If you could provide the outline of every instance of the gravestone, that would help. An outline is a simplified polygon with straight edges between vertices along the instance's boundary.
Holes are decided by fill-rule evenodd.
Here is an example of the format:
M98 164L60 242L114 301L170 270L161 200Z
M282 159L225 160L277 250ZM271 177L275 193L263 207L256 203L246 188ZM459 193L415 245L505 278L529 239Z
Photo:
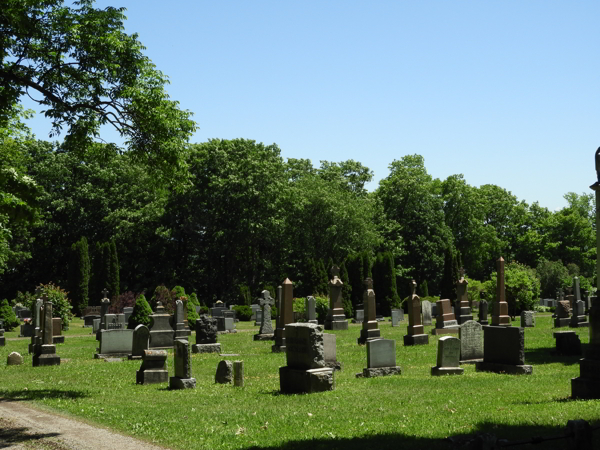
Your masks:
M216 318L210 317L207 315L201 315L196 321L196 344L192 348L193 353L221 353L221 344L217 342L217 331Z
M348 323L346 319L343 307L343 302L342 293L343 283L339 277L340 268L334 265L331 269L332 278L329 283L330 297L330 307L325 322L325 330L348 330Z
M293 284L287 277L282 286L281 293L280 307L278 309L279 317L277 323L277 328L274 333L275 337L275 343L272 347L272 352L282 352L286 350L286 334L285 329L287 325L293 322Z
M105 316L108 312L110 305L110 301L107 297L109 291L105 288L102 292L103 292L103 297L101 301L100 309L101 321L101 329L107 329L105 326Z
M483 362L476 362L476 371L482 371L511 374L532 374L533 368L529 365L525 365L525 359L524 344L525 336L524 329L519 327L491 326L483 326L484 336L484 355Z
M174 342L174 362L175 376L169 378L169 389L175 390L180 389L196 388L196 379L191 377L191 361L189 349L189 344L188 340L182 339L176 339Z
M167 360L168 354L166 350L151 350L145 349L142 354L142 364L139 371L136 371L136 383L144 385L147 384L164 383L168 381L168 371Z
M356 309L355 312L355 318L351 321L354 323L358 323L362 324L364 320L364 309Z
M41 330L42 318L41 314L43 302L43 299L37 298L34 304L33 309L33 319L34 331L31 337L31 341L28 349L30 354L34 353L35 346L41 342ZM36 298L41 294L41 290L38 287L36 290ZM47 295L45 298L47 299Z
M174 328L174 339L188 339L188 336L191 335L191 331L187 330L185 326L184 320L184 302L181 300L176 300L175 304L176 304L175 310L173 318Z
M308 296L305 301L305 306L307 318L308 323L318 324L318 322L316 316L316 301L314 297L312 296Z
M459 330L459 325L456 320L449 299L443 299L436 302L439 312L436 318L436 327L431 330L432 335L458 334Z
M569 326L572 328L585 327L589 327L589 322L586 321L587 318L585 314L585 303L581 300L576 300L573 307L573 312Z
M432 313L432 318L437 318L438 312L437 305L436 303L432 303L431 307Z
M226 306L219 299L213 306L210 310L211 316L214 317L222 317L223 315L223 311L227 310Z
M493 305L492 324L494 326L511 326L510 318L508 315L508 305L505 299L505 288L504 265L504 260L501 256L497 261L497 281L496 300Z
M522 311L520 315L521 321L521 327L535 327L535 312L533 311Z
M341 363L337 361L336 340L336 334L324 333L323 336L324 356L325 366L332 368L335 370L341 370Z
M574 302L581 300L582 300L580 290L580 284L579 279L576 275L574 278L573 276L573 288Z
M233 363L228 360L221 360L218 364L215 376L215 383L222 384L227 384L232 382L234 377L233 370Z
M464 269L461 268L460 273L460 278L457 283L457 309L456 320L459 325L464 323L467 321L473 320L473 317L471 313L471 309L469 305L468 294L468 281L464 277Z
M132 348L131 355L128 356L130 360L140 359L144 356L144 351L149 349L149 329L145 325L139 324L134 330L132 338Z
M487 325L489 324L488 319L488 302L485 300L481 300L479 305L479 309L478 322L482 325Z
M244 385L244 366L243 361L234 361L233 365L234 377L234 386L239 387L243 387Z
M124 307L123 310L124 321L127 327L128 322L129 324L129 319L133 312L133 307Z
M405 346L416 345L424 345L429 343L429 336L424 333L424 328L421 322L421 303L420 299L416 294L416 283L413 279L411 283L412 295L408 302L409 324L407 328L407 334L403 338Z
M119 329L123 329L127 328L125 323L125 319L124 314L104 314L104 328L102 329L108 330Z
M5 334L4 326L2 321L0 321L1 322L0 325L0 346L5 346L5 339L4 332Z
M109 329L109 330L100 330L100 343L94 358L121 357L128 357L132 352L134 330L128 329Z
M460 363L474 363L483 360L483 355L484 351L483 346L483 336L482 325L475 321L468 321L460 326L459 336L460 338Z
M402 310L394 309L391 312L391 317L392 327L396 327L399 326L399 322L404 318L400 319Z
M380 331L378 328L378 324L376 320L376 305L375 294L373 288L373 282L371 278L366 278L363 282L364 291L363 292L363 302L365 310L363 325L357 342L359 345L363 345L369 340L375 339L380 337Z
M555 354L568 356L573 355L581 355L582 353L581 342L579 337L575 331L557 331L552 334L556 341L556 345Z
M217 331L223 333L233 333L238 332L234 329L235 325L233 317L222 316L218 316L216 319L217 327Z
M255 312L255 326L259 326L260 328L262 321L263 313L260 309Z
M259 310L260 310L260 305L258 304L252 304L251 307L252 311L252 315L250 319L252 321L253 319L256 323L258 320L255 313Z
M555 311L554 327L556 328L568 326L570 322L569 314L570 306L569 302L565 300L559 301Z
M271 312L271 308L274 303L274 299L270 296L270 292L267 290L263 290L262 295L260 302L261 311L260 311L262 320L260 328L258 334L254 335L254 340L272 340L274 337L274 331L272 325Z
M60 318L53 318L53 343L56 344L63 344L65 339L65 338L62 334L62 319Z
M431 326L432 324L432 306L431 302L427 300L423 300L421 303L422 315L422 322L423 326Z
M100 329L101 323L101 319L99 318L93 320L92 329L92 334L96 334L101 328Z
M402 371L401 367L396 365L396 340L376 339L367 341L367 368L364 368L362 373L355 374L357 378L368 378L391 375L401 375Z
M460 368L459 363L461 352L461 344L460 339L450 336L443 336L438 341L437 365L431 368L431 375L435 376L457 374L464 374L464 369ZM464 323L477 323L471 320Z
M173 347L174 343L174 331L170 323L171 316L167 313L160 300L157 304L155 313L149 316L151 320L150 327L150 348L164 348Z
M12 352L8 355L7 360L7 366L14 365L19 365L23 364L23 358L19 353L15 352Z
M287 366L280 367L279 371L280 379L280 389L282 393L309 393L326 391L334 389L334 369L325 366L323 328L319 325L308 323L288 323L285 330Z
M56 347L53 343L52 304L50 301L45 301L43 307L42 332L42 336L40 344L36 345L32 363L34 367L50 365L60 365L60 356L56 354Z
M589 342L584 357L580 361L580 376L571 380L572 398L600 399L600 303L597 298L594 298L589 312ZM598 180L590 188L595 191L595 195L596 205L600 204L600 147L595 154L595 166ZM598 253L600 249L600 208L596 208L596 238L597 254L596 277L600 281L600 256Z

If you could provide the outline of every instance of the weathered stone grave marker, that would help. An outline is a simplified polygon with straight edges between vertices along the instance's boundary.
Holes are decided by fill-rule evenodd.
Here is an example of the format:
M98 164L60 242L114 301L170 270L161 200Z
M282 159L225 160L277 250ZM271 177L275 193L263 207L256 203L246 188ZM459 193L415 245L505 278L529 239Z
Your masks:
M375 294L373 289L373 282L371 278L366 278L363 282L363 301L365 314L364 315L363 325L359 337L357 341L359 345L364 345L369 340L375 339L380 337L380 331L378 328L378 324L376 320L376 305Z
M193 353L221 353L221 344L217 342L217 334L216 318L210 317L207 315L201 315L199 319L196 320L196 344L192 348Z
M149 349L143 351L142 358L142 364L139 371L136 371L136 383L146 385L144 384L164 383L168 381L168 371L167 360L168 354L166 350L147 350Z
M408 302L409 324L407 328L407 334L403 338L405 346L416 345L423 345L429 343L429 336L424 333L424 328L421 322L421 303L420 299L416 294L416 284L415 280L412 280L411 285L412 291L412 295Z
M466 322L460 326L459 336L460 338L460 363L475 363L483 360L483 337L482 324L472 320Z
M522 311L520 315L521 323L521 327L535 327L535 312L533 311Z
M342 292L343 284L339 276L340 267L334 266L331 269L332 278L329 283L330 297L330 307L325 322L325 330L348 330L348 323L346 319L343 307L343 303Z
M450 336L443 336L438 341L437 365L431 368L431 375L435 376L455 374L464 374L464 369L460 368L459 363L461 352L461 344L460 339ZM471 322L476 323L472 321L469 321L465 323Z
M171 316L167 313L160 300L157 304L155 313L149 316L151 320L150 329L150 348L166 348L173 347L174 343L174 331L170 323Z
M458 334L459 330L459 326L452 311L451 303L449 299L443 299L436 302L439 312L436 318L436 327L431 330L432 335Z
M468 280L464 276L464 270L465 269L461 268L460 273L460 278L457 283L457 310L456 319L459 326L467 321L473 320L473 316L472 316L468 298Z
M367 341L367 368L364 368L362 373L355 374L357 378L368 378L391 375L401 375L402 371L401 367L396 365L396 341L387 339L376 339Z
M287 277L282 286L280 306L278 309L279 318L275 332L275 343L272 347L272 352L282 352L286 350L286 334L285 329L287 325L293 322L293 284Z
M188 340L180 339L176 339L174 343L174 360L175 376L169 378L169 389L187 389L196 387L196 379L191 377L191 363Z

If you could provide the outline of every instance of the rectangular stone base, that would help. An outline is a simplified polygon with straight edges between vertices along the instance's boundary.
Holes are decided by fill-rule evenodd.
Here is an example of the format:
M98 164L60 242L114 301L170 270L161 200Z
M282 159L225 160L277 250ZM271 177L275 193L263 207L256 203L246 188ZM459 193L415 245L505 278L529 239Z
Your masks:
M128 353L111 353L105 354L95 353L94 355L94 359L98 359L117 358L128 358L130 354Z
M471 315L460 315L462 316L458 316L457 319L458 324L462 324L468 321L473 320L473 316Z
M348 330L348 323L346 320L340 321L327 321L326 319L325 324L325 330Z
M280 380L280 388L281 392L286 394L301 393L310 393L334 390L334 369L328 367L315 369L305 370L293 369L286 366L279 368Z
M286 346L274 345L271 347L273 353L285 353L286 351Z
M370 368L364 368L362 373L355 374L357 378L371 378L383 376L394 375L402 375L402 370L400 366L394 366L392 367Z
M253 338L254 341L263 341L274 340L274 334L255 334Z
M483 326L484 325L489 325L489 321L487 320L481 320L477 321Z
M53 336L53 344L64 344L65 338L64 336Z
M532 365L515 365L495 363L483 362L477 362L476 365L476 372L489 372L511 374L519 375L520 374L531 375L533 371Z
M429 336L426 334L419 334L415 335L404 335L404 346L419 345L425 345L429 343Z
M46 366L56 365L60 365L60 356L56 354L40 354L33 356L33 367Z
M590 324L588 323L590 322L579 322L575 323L571 322L569 323L569 327L574 328L588 328Z
M596 379L577 377L577 378L571 378L572 398L589 399L600 399L600 382Z
M554 327L556 328L563 327L567 327L570 323L570 318L555 318L554 323Z
M196 387L196 378L190 378L186 379L177 377L169 377L169 389L175 390L186 389L192 389Z
M144 385L149 384L166 383L168 380L168 370L148 370L146 371L136 371L136 383Z
M380 331L378 328L376 329L367 329L369 330L362 329L360 335L361 336L357 339L357 343L360 345L365 345L368 340L377 339L381 338Z
M431 334L434 335L442 335L455 334L459 334L459 329L461 329L457 327L455 328L434 328L431 330Z
M462 360L461 361L460 359L459 364L463 365L464 364L475 364L479 362L483 362L483 358L478 358L480 359Z
M221 353L221 344L219 343L215 343L211 344L197 344L192 346L192 352L195 353Z
M461 375L464 373L464 369L463 369L459 367L458 368L452 367L440 367L436 366L431 368L431 375L433 376L450 375Z

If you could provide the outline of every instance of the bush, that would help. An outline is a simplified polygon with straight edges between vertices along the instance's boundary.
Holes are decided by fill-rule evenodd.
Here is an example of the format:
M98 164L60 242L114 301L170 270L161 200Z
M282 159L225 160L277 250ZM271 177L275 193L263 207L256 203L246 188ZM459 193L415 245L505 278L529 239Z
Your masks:
M15 306L19 304L33 312L36 298L35 299L35 295L29 292L28 291L24 293L19 290L16 295L15 299L12 300L11 305Z
M241 321L250 321L251 319L252 313L252 309L250 306L244 305L237 305L233 307L233 310L236 311L236 317Z
M505 265L505 299L509 306L509 315L514 316L525 310L533 310L540 297L540 281L537 277L534 270L522 264L516 262L512 262ZM496 301L496 285L497 273L493 272L490 279L484 283L487 300L491 303Z
M324 324L326 319L329 308L329 301L327 298L319 297L315 297L316 305L316 309L317 319L319 323L320 324Z
M193 325L199 317L198 313L196 311L196 306L200 306L200 304L196 294L194 293L189 295L187 305L187 312L188 324L190 328L194 328Z
M39 287L48 297L48 300L53 303L52 310L52 314L54 318L61 318L63 330L67 328L72 317L72 306L68 297L68 293L51 282L45 285L41 283Z
M149 327L151 322L150 315L152 314L152 310L145 297L142 293L136 300L134 308L132 313L129 319L128 325L128 329L135 329L139 324Z
M0 317L4 322L4 329L9 332L20 325L20 320L16 316L13 310L9 304L7 299L4 299L0 306Z
M210 312L210 310L208 306L201 305L199 313L200 315L205 314L209 314Z
M164 284L156 287L153 295L149 304L152 310L156 312L156 307L159 301L161 303L167 313L172 314L174 310L174 302L170 291Z
M123 308L128 307L134 307L136 300L136 295L132 291L128 291L112 298L110 307L109 308L109 313L114 314L119 314L123 312Z

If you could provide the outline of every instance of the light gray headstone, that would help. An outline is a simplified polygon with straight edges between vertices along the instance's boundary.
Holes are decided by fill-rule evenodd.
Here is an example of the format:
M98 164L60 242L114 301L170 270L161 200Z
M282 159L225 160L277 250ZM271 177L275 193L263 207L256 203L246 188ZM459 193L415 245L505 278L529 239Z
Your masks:
M374 339L376 340L367 341L367 367L371 368L392 367L396 366L396 340L380 339Z
M183 301L179 300L176 300L176 306L174 314L174 323L177 324L183 324L184 322L184 318Z
M356 322L362 323L364 320L364 309L358 309L356 310L355 311L355 318Z
M133 335L134 330L126 329L113 329L111 330L102 330L100 337L100 354L123 353L132 353Z
M305 302L307 318L307 321L315 321L316 319L316 301L314 297L312 296L308 296Z
M462 324L459 329L460 343L460 360L466 360L483 359L483 334L482 325L476 321L470 320Z
M461 350L461 346L460 339L450 336L444 336L439 339L438 343L437 366L441 368L446 368L459 367L459 362Z
M573 280L573 293L575 297L575 301L581 300L580 287L579 279L578 277L574 277Z
M137 357L142 357L144 354L144 350L149 350L149 336L150 330L144 325L139 324L135 329L133 333L132 344L132 356Z
M174 344L174 355L175 377L189 379L187 378L191 378L191 368L189 348L189 341L182 339L175 339Z
M425 326L431 326L432 324L432 306L431 302L427 300L423 300L421 303L422 313L422 321L423 319L422 325Z
M324 359L326 363L335 362L337 361L336 348L336 335L331 333L323 333L324 351Z
M534 311L522 311L520 316L521 320L521 326L524 327L534 327L535 325L535 315Z
M13 352L8 355L7 360L7 365L19 365L23 364L23 358L20 354L16 352Z

